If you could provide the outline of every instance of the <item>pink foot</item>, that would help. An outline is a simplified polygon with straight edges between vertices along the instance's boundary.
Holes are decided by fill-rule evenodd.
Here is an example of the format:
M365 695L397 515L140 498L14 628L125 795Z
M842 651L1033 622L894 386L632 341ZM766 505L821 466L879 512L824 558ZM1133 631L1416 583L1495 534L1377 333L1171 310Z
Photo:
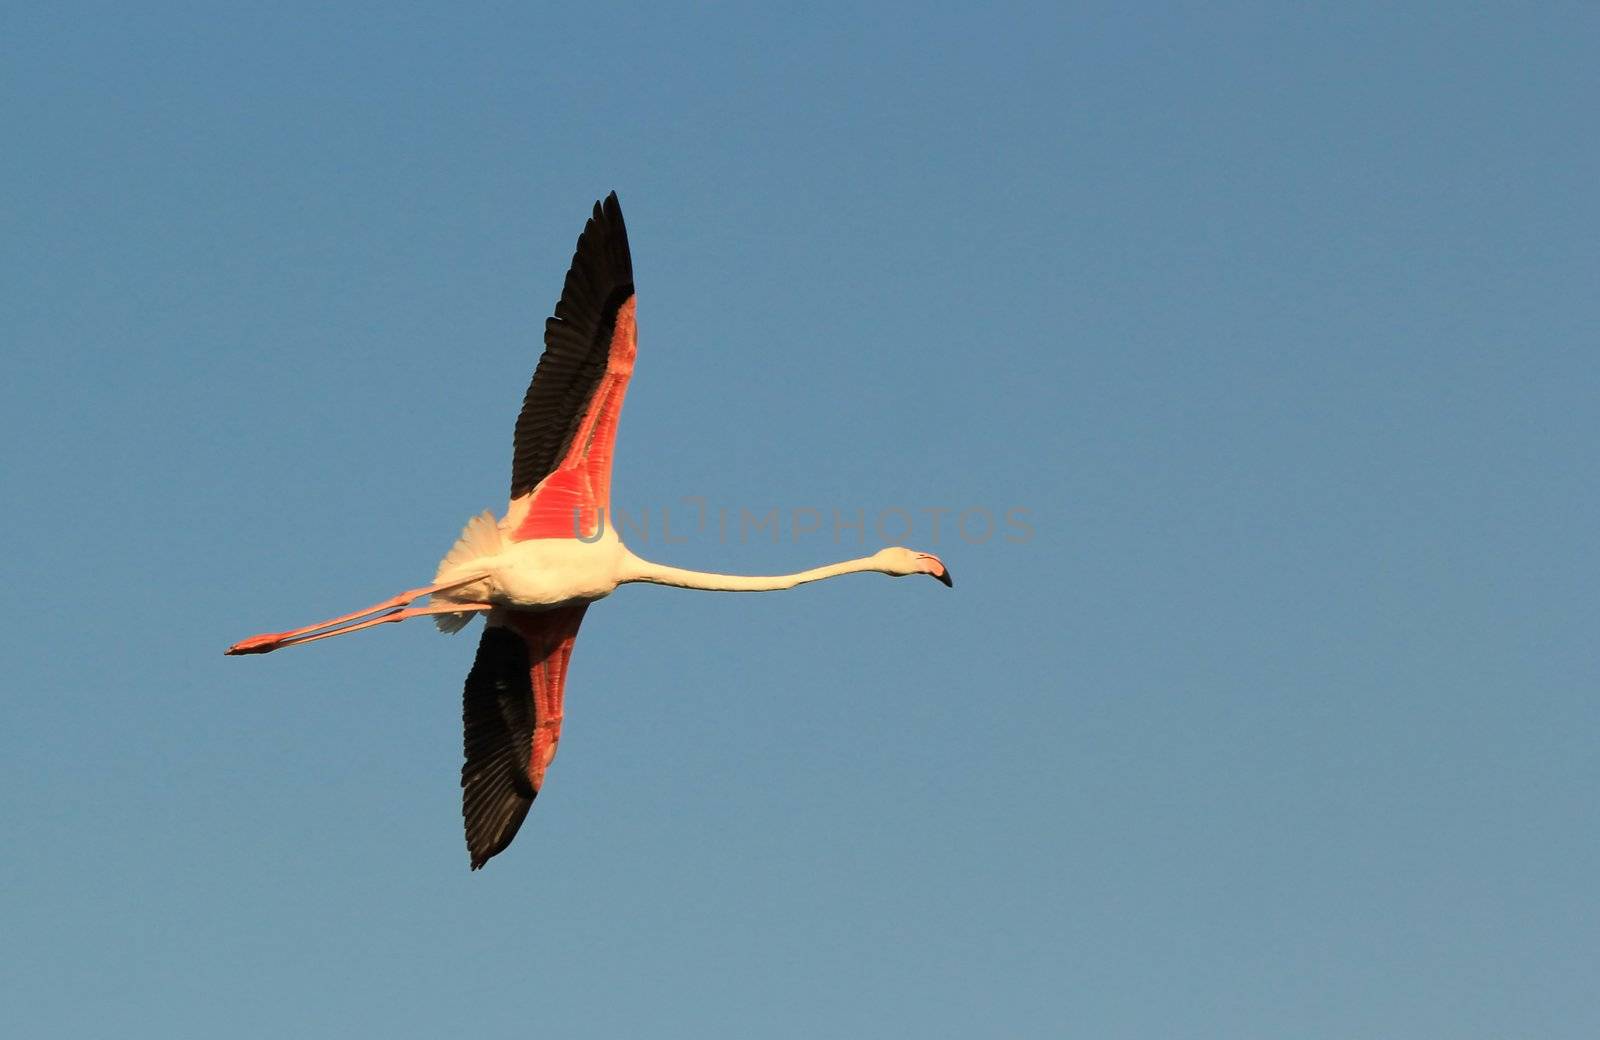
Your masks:
M238 655L269 652L278 648L281 640L281 634L273 634L269 633L248 638L231 646L225 651L225 655Z

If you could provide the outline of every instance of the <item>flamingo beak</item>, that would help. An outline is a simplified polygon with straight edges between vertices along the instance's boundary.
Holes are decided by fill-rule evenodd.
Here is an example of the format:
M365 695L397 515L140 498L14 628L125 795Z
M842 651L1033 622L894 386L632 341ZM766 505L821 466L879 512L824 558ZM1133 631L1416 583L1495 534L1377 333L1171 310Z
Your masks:
M929 564L928 574L948 587L953 588L953 582L948 567L938 557L925 553L918 556Z

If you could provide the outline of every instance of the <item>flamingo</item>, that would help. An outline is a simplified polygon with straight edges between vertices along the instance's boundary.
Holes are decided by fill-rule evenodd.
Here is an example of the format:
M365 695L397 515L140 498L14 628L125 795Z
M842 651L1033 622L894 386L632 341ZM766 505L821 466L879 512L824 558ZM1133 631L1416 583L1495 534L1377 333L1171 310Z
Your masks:
M516 421L509 506L498 522L488 510L469 521L428 585L407 590L367 608L289 631L256 635L229 646L227 655L259 654L428 615L444 633L458 631L480 613L487 619L464 689L463 819L472 871L509 846L539 793L561 735L565 681L576 635L589 605L626 583L641 583L715 591L774 591L851 573L876 572L893 576L927 574L952 587L950 571L937 556L900 547L783 576L742 576L700 572L653 563L632 554L605 519L610 510L612 461L618 419L636 358L635 299L631 255L620 205L614 191L595 205L580 237L554 316L546 320L543 351Z

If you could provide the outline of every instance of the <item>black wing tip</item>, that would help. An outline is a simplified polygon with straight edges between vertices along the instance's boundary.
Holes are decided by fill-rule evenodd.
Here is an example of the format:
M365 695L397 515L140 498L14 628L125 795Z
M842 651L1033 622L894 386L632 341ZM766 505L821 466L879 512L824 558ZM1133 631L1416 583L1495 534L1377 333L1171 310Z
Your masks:
M481 869L488 861L506 850L512 844L531 808L533 799L529 798L509 810L509 818L496 820L495 815L506 816L505 812L498 814L481 814L468 813L466 821L466 842L472 872Z
M633 294L633 271L626 225L615 189L601 200L595 202L592 214L581 235L573 260L573 266L577 265L585 250L586 243L592 243L591 248L601 255L596 258L613 283L612 294L624 288L627 296Z
M466 845L470 861L470 870L476 871L482 868L489 860L509 846L509 842L503 840L495 841L487 821L479 815L468 811L465 815Z
M470 870L475 871L480 869L495 856L509 847L509 840L483 842L484 835L474 833L473 822L469 817L467 831L467 848L470 860Z

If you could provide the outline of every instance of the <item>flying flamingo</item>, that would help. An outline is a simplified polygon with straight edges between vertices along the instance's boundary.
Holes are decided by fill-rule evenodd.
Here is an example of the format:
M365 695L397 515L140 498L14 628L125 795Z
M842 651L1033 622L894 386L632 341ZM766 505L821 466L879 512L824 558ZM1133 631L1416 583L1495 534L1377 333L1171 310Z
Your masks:
M630 251L620 206L614 192L595 207L580 237L554 316L545 323L545 345L516 423L509 508L498 523L488 511L471 519L427 586L410 589L367 608L301 628L255 636L230 646L228 655L263 653L430 614L443 632L459 631L476 614L486 614L485 628L464 688L463 816L472 870L509 846L539 791L560 737L565 679L577 631L589 604L608 595L620 584L638 582L711 591L772 591L851 573L927 574L951 587L950 572L935 555L900 548L782 576L737 576L686 570L645 561L627 550L605 518L610 512L610 475L618 418L636 357L635 299ZM427 596L428 606L411 606Z

